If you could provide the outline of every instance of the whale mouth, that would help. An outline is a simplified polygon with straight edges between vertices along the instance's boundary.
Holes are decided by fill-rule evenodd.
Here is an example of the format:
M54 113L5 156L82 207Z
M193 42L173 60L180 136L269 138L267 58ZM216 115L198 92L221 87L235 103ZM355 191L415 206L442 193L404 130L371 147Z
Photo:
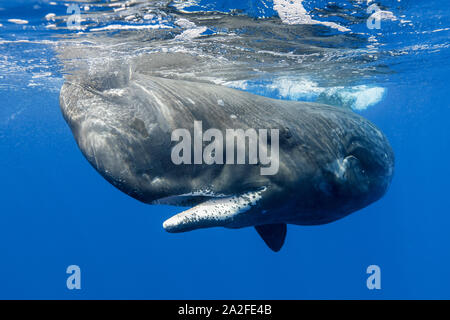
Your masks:
M162 223L165 230L172 233L184 232L202 228L233 225L234 220L238 219L241 214L250 217L248 212L254 208L261 199L266 188L259 189L261 190L248 192L238 195L211 198L191 208L173 216Z
M179 206L183 206L190 207L195 206L203 202L216 198L224 198L230 196L228 195L215 193L208 189L204 189L182 194L169 196L157 199L151 203L156 205L160 204L165 205Z

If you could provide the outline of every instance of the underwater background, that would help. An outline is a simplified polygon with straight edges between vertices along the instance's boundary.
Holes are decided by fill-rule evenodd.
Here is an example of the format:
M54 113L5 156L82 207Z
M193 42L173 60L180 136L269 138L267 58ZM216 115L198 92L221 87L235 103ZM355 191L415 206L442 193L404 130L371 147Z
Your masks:
M450 9L447 1L297 1L271 0L107 1L0 0L0 299L413 299L450 298L450 198L448 194L450 143L450 84ZM101 177L82 156L59 110L59 91L66 77L76 70L90 72L119 61L125 65L143 54L155 65L154 75L212 82L279 99L321 102L352 109L375 123L388 137L396 156L395 175L389 190L381 200L341 220L322 226L289 226L285 245L278 254L269 250L253 228L231 229L215 228L171 235L162 229L162 222L181 210L175 207L145 205L120 192ZM69 265L78 265L81 270L81 290L69 290L66 285ZM366 284L370 264L381 268L381 290L369 290Z

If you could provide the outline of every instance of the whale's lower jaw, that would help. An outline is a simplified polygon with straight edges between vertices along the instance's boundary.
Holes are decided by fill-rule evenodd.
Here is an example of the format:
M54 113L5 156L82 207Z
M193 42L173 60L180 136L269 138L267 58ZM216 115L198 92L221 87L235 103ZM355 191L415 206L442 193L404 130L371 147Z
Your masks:
M234 196L214 196L195 198L199 203L186 210L167 219L163 224L163 228L170 233L181 233L203 228L220 227L235 229L253 226L257 232L271 250L278 252L283 246L287 231L287 224L306 226L324 225L341 219L355 212L380 199L385 193L381 192L368 203L361 203L351 208L338 209L325 212L315 212L309 209L298 213L298 207L294 202L277 210L287 211L298 214L291 214L296 218L284 219L281 212L265 210L260 204L262 199L269 198L269 202L276 202L276 197L270 192L270 188L265 187L257 191L249 192ZM184 195L160 200L162 203L179 205L191 199ZM154 203L159 205L159 200Z
M185 232L197 229L222 226L227 227L232 227L234 220L240 220L240 216L244 215L248 215L248 211L254 209L266 189L264 188L258 191L245 193L238 196L224 197L213 198L178 214L166 220L163 224L164 229L171 233ZM280 250L284 243L287 229L286 224L282 223L278 224L272 224L256 225L255 229L270 249L276 252ZM261 210L256 210L260 216L262 214Z
M165 230L172 233L179 232L183 232L201 228L205 228L219 226L225 226L244 215L254 207L255 207L261 198L265 188L257 191L249 192L240 195L224 197L216 197L201 203L166 220L163 224Z

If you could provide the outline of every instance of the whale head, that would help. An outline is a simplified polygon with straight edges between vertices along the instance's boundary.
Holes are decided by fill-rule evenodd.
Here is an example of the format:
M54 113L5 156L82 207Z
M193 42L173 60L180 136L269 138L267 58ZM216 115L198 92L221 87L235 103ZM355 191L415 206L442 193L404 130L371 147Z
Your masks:
M339 157L329 165L323 168L323 179L320 186L321 189L338 207L337 211L343 211L347 214L365 207L381 198L386 192L391 182L394 172L394 153L386 137L380 130L367 120L360 118L358 124L358 128L350 131L344 144L343 156Z

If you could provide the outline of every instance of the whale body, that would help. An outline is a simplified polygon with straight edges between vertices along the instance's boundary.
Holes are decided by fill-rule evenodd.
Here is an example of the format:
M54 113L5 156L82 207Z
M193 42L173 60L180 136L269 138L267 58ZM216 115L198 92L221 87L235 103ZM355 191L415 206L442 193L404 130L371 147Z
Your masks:
M168 232L181 232L210 227L239 228L253 226L272 250L277 251L282 247L286 233L286 224L305 225L319 225L335 221L376 201L384 195L392 179L394 168L394 154L385 135L372 123L350 110L321 104L277 100L214 84L163 78L129 70L122 72L107 72L92 77L73 77L64 83L60 95L60 108L80 149L92 166L110 183L133 198L148 204L167 204L191 207L165 221L163 225ZM174 164L170 157L177 142L172 140L173 131L183 127L193 135L195 122L202 122L203 130L214 128L224 132L228 129L277 129L279 154L276 174L266 175L261 174L262 163L227 164L221 163Z

